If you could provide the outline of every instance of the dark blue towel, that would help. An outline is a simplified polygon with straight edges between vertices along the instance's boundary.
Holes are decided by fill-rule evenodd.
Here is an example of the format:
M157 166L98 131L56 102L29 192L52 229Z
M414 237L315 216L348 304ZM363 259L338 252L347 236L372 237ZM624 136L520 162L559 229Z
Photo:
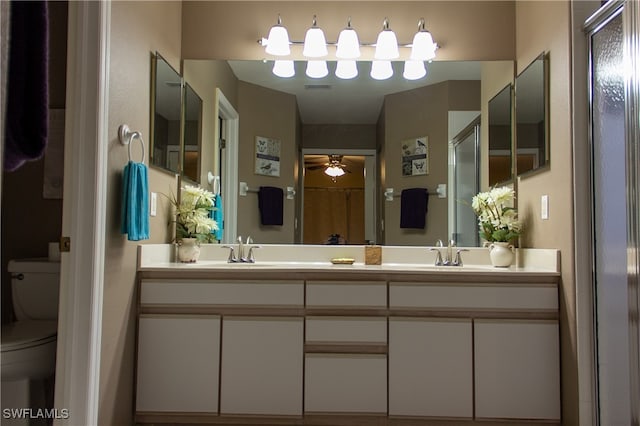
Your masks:
M128 234L128 240L132 241L136 241L149 239L149 210L148 187L148 178L147 167L142 163L131 162L130 160L124 169L122 199L122 215L121 234Z
M409 189L406 189L401 192L401 216L400 227L405 228L424 229L426 224L426 216L428 205L428 190L425 188L413 188Z
M281 188L266 186L260 186L258 194L258 198L261 222L262 225L283 225L283 202L284 194Z
M46 1L12 1L10 8L10 29L7 89L4 160L4 171L13 171L29 160L35 160L42 156L46 147L48 131L48 14Z

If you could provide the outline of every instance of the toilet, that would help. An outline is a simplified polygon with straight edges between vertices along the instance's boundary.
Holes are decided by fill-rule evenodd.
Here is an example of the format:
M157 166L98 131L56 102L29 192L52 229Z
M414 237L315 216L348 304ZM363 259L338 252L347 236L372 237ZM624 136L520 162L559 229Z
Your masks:
M3 412L8 408L23 409L38 409L51 408L53 393L53 380L55 369L60 268L60 263L43 259L10 260L8 264L8 270L11 275L12 297L16 321L2 326L1 333L1 383L3 416L2 424L34 424L33 418L31 423L26 419L6 419Z

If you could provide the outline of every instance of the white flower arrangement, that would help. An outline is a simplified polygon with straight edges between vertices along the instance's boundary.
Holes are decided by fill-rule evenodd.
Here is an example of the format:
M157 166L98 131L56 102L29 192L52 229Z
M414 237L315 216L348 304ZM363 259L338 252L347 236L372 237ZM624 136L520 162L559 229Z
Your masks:
M176 239L189 238L195 238L200 242L210 242L215 240L212 231L218 230L218 223L210 217L210 212L215 210L214 195L213 193L204 189L187 185L182 188L180 202L173 198L172 202L175 208Z
M487 242L508 242L518 237L521 232L521 224L518 218L517 210L511 206L515 197L514 190L506 186L493 188L487 192L481 192L472 198L472 207L478 219L480 234Z

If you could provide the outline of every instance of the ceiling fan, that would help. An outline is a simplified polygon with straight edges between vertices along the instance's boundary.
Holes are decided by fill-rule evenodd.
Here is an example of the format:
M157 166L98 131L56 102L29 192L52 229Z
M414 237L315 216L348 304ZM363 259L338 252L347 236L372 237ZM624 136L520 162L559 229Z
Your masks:
M352 172L346 168L347 166L343 161L343 155L328 155L328 161L326 161L321 157L310 159L309 160L305 159L305 168L308 170L312 170L325 169L325 173L333 177L342 176L345 172L350 173Z

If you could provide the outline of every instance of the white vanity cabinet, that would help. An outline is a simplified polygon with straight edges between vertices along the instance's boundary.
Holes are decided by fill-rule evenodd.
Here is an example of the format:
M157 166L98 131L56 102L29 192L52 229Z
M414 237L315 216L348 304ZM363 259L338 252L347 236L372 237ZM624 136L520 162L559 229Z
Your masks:
M473 368L472 323L470 319L399 317L391 317L389 321L389 416L445 417L450 418L473 418Z
M289 317L236 317L228 316L223 319L221 381L221 414L276 415L302 415L303 363L303 318Z
M137 365L136 406L137 412L181 412L218 413L218 397L220 342L220 317L215 315L142 315L139 319Z

